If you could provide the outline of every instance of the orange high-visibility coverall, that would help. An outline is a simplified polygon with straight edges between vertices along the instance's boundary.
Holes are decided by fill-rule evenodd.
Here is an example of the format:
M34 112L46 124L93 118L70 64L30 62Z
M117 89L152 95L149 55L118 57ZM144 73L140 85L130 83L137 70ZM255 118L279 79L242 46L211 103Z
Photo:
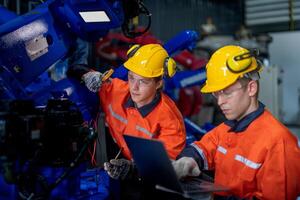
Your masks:
M105 118L111 134L114 140L122 150L123 155L128 159L132 158L129 150L123 137L124 134L139 137L152 139L157 139L163 142L170 158L175 159L185 146L186 136L183 118L175 104L169 97L162 93L160 94L158 100L156 97L157 102L149 103L153 105L146 105L139 110L133 106L128 106L128 101L130 97L128 83L116 78L110 83L104 83L99 91L99 94L102 108L105 114ZM139 112L143 109L142 113Z
M255 197L259 199L278 200L295 200L300 193L300 151L296 137L265 109L262 114L252 121L245 130L237 133L230 131L231 127L223 123L208 133L199 141L192 144L191 147L202 160L202 168L210 170L215 170L215 183L228 187L230 192L217 193L226 196L232 195L245 198L250 197Z

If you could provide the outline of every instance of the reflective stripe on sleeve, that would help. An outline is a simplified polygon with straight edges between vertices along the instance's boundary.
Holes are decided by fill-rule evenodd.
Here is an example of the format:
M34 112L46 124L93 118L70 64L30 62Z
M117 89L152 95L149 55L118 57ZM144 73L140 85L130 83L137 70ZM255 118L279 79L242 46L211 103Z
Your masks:
M113 111L111 104L109 104L109 110L112 116L122 122L126 124L128 123L127 119L124 118L118 114Z
M115 112L114 111L110 103L109 106L109 110L112 116L116 119L124 123L125 124L129 123L127 122L129 121L125 118L121 116ZM149 131L146 129L138 125L136 125L136 129L141 132L142 132L151 138L155 135L153 134Z
M235 161L236 160L240 162L253 169L257 169L260 168L261 164L262 163L256 163L240 155L236 155L235 157Z
M220 146L218 146L217 150L222 153L225 154L227 153L227 151L224 147Z
M205 155L203 151L200 147L193 143L190 145L193 146L201 156L203 160L204 165L204 169L207 170L208 170L208 163Z
M150 137L151 137L151 138L155 135L153 134L146 129L138 125L136 125L136 129L144 133Z

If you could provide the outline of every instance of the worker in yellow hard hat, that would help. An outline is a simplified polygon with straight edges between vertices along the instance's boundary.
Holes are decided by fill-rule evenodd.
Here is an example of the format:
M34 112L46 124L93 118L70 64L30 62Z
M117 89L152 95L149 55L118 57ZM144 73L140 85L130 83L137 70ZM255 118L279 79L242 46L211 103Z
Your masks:
M204 86L201 90L204 93L211 93L215 98L218 105L227 119L227 120L203 136L201 140L193 143L184 149L173 164L177 175L181 178L188 176L198 176L202 170L214 170L215 178L215 183L227 187L229 191L217 192L215 199L265 199L274 200L281 199L294 200L300 193L300 151L297 139L289 130L272 115L258 99L260 71L261 67L257 60L255 51L250 51L239 46L226 46L217 50L212 56L206 66L207 80Z
M168 54L162 46L158 44L150 44L142 46L135 45L127 51L128 60L123 64L128 70L128 82L115 78L109 82L102 82L103 75L99 72L91 71L84 71L84 74L80 76L89 90L99 93L102 109L105 114L105 119L112 137L119 148L122 152L121 158L112 160L104 164L104 168L112 178L125 180L132 170L132 157L123 137L124 134L151 139L157 139L163 142L170 158L175 159L185 146L186 136L183 118L175 104L168 96L163 93L161 89L163 85L163 77L172 77L176 71L176 63ZM126 193L121 190L121 196L125 199L136 199L130 193ZM140 183L134 186L139 188ZM124 184L128 186L128 182Z

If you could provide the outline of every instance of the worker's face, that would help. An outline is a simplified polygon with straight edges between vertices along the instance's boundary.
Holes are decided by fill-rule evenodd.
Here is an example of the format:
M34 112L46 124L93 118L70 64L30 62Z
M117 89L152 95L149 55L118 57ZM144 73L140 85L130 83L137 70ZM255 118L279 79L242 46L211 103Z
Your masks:
M243 118L243 117L251 112L252 112L252 103L255 99L256 101L257 86L258 86L256 82L255 81L251 81L243 84L239 81L238 81L226 88L220 91L212 93L213 95L217 100L217 102L220 108L225 116L228 120L239 120Z
M150 103L154 98L156 94L157 89L161 88L162 80L157 81L153 78L146 78L129 71L128 74L128 78L130 94L133 101L136 103L137 107L141 107L145 105Z

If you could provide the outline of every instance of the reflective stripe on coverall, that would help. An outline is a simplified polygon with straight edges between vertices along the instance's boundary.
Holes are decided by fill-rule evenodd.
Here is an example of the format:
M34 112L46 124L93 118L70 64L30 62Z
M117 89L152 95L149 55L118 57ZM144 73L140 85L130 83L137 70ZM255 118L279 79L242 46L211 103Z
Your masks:
M132 158L123 137L123 134L146 138L150 139L154 138L163 142L170 158L175 159L178 154L182 151L185 145L186 137L183 119L181 114L172 100L164 94L161 94L161 97L158 103L144 118L139 111L139 110L133 107L127 107L125 106L130 96L128 85L128 83L116 78L110 83L104 83L99 92L100 99L102 108L105 114L106 123L107 123L111 134L115 141L122 150L124 156L128 159Z
M260 115L247 125L246 129L240 132L233 132L230 126L223 123L208 133L199 141L194 143L188 148L183 151L181 156L196 156L196 160L201 158L202 166L204 169L215 170L215 183L228 187L230 191L216 194L228 196L232 195L245 198L255 197L259 199L278 200L295 200L300 193L300 151L297 139L290 131L271 115L269 111L265 110Z

